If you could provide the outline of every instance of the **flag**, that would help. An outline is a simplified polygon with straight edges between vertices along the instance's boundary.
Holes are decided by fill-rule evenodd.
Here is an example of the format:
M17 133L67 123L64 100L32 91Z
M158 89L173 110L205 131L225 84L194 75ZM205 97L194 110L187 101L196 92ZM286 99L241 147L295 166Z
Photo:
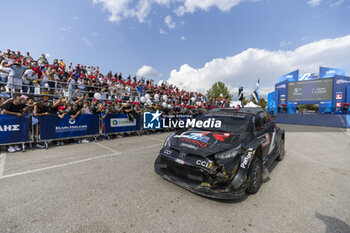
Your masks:
M254 98L257 104L258 102L259 104L260 98L259 100L258 88L259 90L260 77L256 84L256 88L252 95Z
M238 97L241 102L243 99L243 87L240 87L239 90Z

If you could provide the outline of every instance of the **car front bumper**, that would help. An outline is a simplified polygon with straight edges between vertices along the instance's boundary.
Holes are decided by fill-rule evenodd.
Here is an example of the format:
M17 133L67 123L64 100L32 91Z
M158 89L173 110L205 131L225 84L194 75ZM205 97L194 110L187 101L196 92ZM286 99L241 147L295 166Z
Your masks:
M243 184L242 188L238 190L233 190L232 186L228 184L226 187L217 188L206 185L202 185L202 184L197 182L193 182L188 179L186 179L175 174L168 167L167 163L162 162L159 155L154 165L155 172L159 175L165 179L186 189L194 193L199 195L216 199L228 200L232 200L239 199L245 195L245 189Z

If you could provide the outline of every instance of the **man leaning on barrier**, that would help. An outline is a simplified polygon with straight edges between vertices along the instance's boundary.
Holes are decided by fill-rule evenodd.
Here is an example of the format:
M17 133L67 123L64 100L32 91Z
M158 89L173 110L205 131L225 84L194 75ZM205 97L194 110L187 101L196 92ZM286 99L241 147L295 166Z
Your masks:
M18 117L22 117L23 116L23 112L26 111L26 105L22 104L22 101L20 95L14 95L14 97L4 102L1 107L2 109L2 113L4 114L13 115ZM18 151L22 150L21 149L17 144L13 145L8 146L8 152L12 153Z

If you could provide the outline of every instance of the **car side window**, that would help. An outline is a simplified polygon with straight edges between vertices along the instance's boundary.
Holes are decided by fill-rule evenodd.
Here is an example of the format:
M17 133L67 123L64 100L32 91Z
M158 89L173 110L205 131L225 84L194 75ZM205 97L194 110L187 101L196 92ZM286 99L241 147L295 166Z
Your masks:
M258 131L267 126L271 123L270 122L266 114L264 113L266 112L259 112L257 115L256 121L255 124L256 131Z

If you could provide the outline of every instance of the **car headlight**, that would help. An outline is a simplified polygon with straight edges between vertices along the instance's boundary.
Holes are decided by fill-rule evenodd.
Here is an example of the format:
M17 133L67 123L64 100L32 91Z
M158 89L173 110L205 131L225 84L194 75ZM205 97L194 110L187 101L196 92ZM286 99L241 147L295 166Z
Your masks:
M170 140L174 135L175 134L170 134L172 135L169 135L165 142L164 141L163 147L169 147L170 145Z
M216 158L214 159L218 159L220 160L224 159L233 158L238 154L239 154L241 150L241 146L239 146L237 147L224 152L216 154L214 157Z

